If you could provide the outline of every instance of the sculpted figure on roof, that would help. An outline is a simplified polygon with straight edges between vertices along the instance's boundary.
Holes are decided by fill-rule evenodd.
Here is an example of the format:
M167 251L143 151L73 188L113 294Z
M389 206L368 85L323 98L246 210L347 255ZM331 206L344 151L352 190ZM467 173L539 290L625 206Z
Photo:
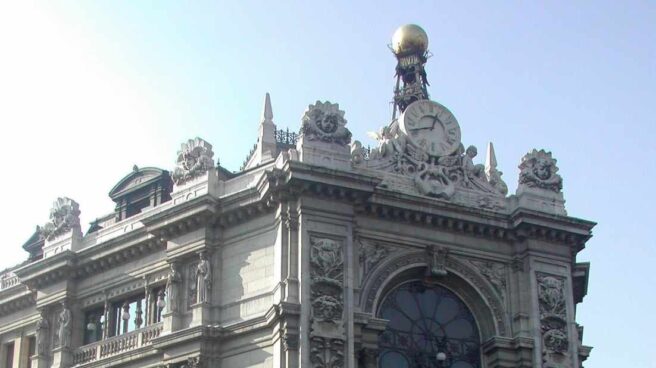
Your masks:
M562 191L562 177L557 174L558 168L556 165L556 161L552 156L551 152L547 152L544 150L539 150L534 149L523 157L519 166L520 172L519 183L520 187L524 186L532 188L538 188L558 192Z
M65 197L61 197L54 202L50 214L50 218L49 222L45 224L41 231L48 240L52 240L58 236L66 233L75 227L79 227L80 223L79 214L80 216L79 204L70 198Z
M214 167L212 145L201 138L196 137L195 139L191 139L182 145L181 149L178 153L176 167L172 175L173 180L177 185L181 185L188 181L200 176Z

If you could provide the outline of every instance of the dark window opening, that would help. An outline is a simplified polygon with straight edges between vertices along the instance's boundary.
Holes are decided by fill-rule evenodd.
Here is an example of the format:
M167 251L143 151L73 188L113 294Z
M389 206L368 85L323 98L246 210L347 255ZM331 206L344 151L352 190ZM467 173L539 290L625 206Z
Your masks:
M13 366L14 358L14 342L11 342L6 344L5 345L6 358L5 361L5 367L11 367Z
M451 291L440 286L428 287L419 281L414 281L402 285L395 289L386 297L379 310L379 317L390 320L380 340L379 368L412 368L440 366L466 368L481 368L480 349L480 339L477 325L473 315L465 304Z
M84 340L83 342L85 345L101 340L103 335L103 330L105 321L104 318L104 309L101 307L94 309L90 310L85 313L84 335Z

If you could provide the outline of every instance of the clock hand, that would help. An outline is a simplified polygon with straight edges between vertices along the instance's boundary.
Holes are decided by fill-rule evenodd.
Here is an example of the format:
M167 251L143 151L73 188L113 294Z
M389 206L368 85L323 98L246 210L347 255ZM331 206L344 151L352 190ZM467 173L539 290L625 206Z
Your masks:
M436 115L432 117L433 119L433 123L431 127L431 130L434 130L435 124L435 123L439 121L439 119L437 115Z

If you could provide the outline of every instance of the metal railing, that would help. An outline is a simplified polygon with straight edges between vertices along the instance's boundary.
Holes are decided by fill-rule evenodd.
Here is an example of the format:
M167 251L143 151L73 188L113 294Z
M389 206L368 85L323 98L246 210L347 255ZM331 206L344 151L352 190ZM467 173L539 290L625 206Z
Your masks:
M157 337L161 334L164 323L160 322L141 329L136 330L129 333L116 336L87 345L80 347L73 352L73 365L79 365L99 360L139 348L145 346L150 345L153 339Z
M291 131L291 133L288 128L286 130L278 129L275 130L275 137L276 141L278 144L289 145L296 145L298 138L299 134L295 132Z

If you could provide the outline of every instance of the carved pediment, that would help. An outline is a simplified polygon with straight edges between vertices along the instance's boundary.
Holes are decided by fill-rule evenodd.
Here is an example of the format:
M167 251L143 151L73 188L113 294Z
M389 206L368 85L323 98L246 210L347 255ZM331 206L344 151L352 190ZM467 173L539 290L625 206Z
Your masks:
M169 175L167 171L157 168L151 167L141 168L135 167L132 172L120 180L112 189L109 193L110 198L114 200L128 193L147 186L161 179L167 179Z

